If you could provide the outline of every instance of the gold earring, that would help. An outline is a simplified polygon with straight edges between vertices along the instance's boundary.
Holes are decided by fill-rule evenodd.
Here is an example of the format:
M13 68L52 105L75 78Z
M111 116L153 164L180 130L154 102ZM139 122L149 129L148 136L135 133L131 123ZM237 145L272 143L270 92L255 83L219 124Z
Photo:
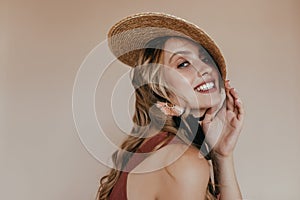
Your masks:
M178 106L173 104L174 105L169 106L167 102L158 102L155 104L165 115L172 116L179 116L183 114L184 110L184 109Z

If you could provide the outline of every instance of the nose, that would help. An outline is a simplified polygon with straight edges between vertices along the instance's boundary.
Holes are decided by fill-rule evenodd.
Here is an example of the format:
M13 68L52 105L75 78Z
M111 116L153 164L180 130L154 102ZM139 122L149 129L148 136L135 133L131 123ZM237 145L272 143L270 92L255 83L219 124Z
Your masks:
M197 75L197 76L202 77L211 73L212 69L212 67L200 60L201 61L199 61L196 63L195 63L194 67L196 71Z

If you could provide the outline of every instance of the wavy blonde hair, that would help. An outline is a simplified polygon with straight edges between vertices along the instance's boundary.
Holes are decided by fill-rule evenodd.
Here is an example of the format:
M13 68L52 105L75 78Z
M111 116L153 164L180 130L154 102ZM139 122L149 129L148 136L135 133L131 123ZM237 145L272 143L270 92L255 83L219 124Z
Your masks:
M149 133L149 125L157 127L162 131L168 132L170 136L175 135L179 136L183 140L191 143L188 139L187 133L184 129L176 128L172 116L163 115L161 111L153 105L158 101L168 102L175 104L170 97L174 95L171 90L167 88L163 78L163 71L159 64L162 64L163 48L165 43L170 37L166 36L166 37L157 38L149 42L141 52L136 66L132 72L132 84L135 89L135 112L133 118L134 125L128 138L121 144L120 149L113 154L112 157L115 167L106 175L100 179L100 185L98 190L96 200L108 200L111 192L114 186L121 174L123 169L132 155L129 153L134 153L147 136ZM206 197L207 200L215 200L216 198L211 192L212 188L212 184L210 181L207 188ZM182 116L184 124L188 124L183 119L188 115L189 109L186 109L185 113ZM156 146L159 147L164 141Z

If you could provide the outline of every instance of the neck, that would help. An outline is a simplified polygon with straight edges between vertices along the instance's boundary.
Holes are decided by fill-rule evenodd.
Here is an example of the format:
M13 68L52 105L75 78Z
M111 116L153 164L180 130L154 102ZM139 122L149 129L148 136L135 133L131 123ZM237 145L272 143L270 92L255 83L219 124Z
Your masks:
M192 109L190 113L196 118L203 118L207 110L208 109Z

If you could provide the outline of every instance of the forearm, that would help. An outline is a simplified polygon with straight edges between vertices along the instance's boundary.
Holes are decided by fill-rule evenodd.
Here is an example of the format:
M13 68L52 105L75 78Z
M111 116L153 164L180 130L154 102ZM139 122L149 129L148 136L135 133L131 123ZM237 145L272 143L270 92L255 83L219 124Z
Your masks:
M237 180L234 167L234 162L232 154L231 156L226 157L222 157L214 156L213 163L215 167L214 173L218 181L219 188L220 192L220 199L223 200L240 200L243 198L242 197Z

